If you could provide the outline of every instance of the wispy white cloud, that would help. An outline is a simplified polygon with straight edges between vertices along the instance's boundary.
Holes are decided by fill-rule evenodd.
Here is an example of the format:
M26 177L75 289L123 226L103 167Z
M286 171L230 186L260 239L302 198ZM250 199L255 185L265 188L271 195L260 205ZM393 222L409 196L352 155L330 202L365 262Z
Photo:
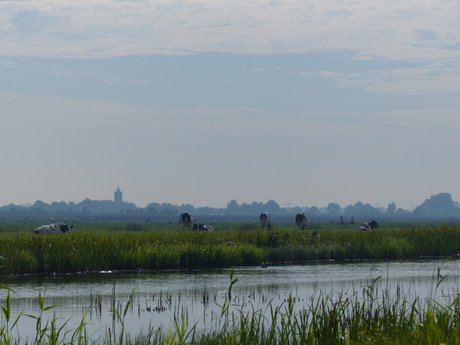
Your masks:
M20 65L16 62L12 61L0 61L0 65L8 68L16 68Z
M344 76L337 79L338 85L342 87L350 87L362 89L366 91L384 94L405 95L427 95L450 94L460 94L460 66L452 65L448 67L432 66L428 66L421 68L415 68L380 70L370 71L357 75Z
M452 64L447 66L435 63L423 65L423 67L403 68L394 68L378 70L371 70L354 73L329 71L301 72L298 74L305 77L318 75L327 78L333 79L338 87L358 89L368 92L381 94L402 95L428 95L451 94L460 94L460 64L457 62L452 62Z
M337 77L342 75L342 73L331 71L318 71L317 74L324 77Z
M196 52L231 52L255 54L263 53L355 52L358 58L365 59L376 57L399 60L432 60L459 57L460 31L459 27L460 7L456 0L426 1L382 2L377 0L341 1L330 2L293 0L280 2L257 0L238 2L227 0L137 1L86 0L80 1L6 1L0 2L0 33L2 37L0 55L28 55L52 57L105 57L135 54L178 54Z
M110 77L108 78L100 79L101 82L112 84L118 82L118 79L114 77Z

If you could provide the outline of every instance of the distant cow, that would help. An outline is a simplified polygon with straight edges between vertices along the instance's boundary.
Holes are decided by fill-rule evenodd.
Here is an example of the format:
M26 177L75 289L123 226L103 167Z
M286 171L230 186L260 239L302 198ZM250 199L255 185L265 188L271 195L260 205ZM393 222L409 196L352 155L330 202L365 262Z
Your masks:
M373 229L380 228L375 220L371 220L373 221L363 223L358 229L368 231Z
M268 228L269 229L271 228L270 219L270 217L268 213L266 212L262 212L259 217L260 223L262 227L262 229Z
M304 213L297 213L295 217L295 222L299 229L304 230L307 224L307 219Z
M63 223L54 223L47 225L43 225L38 228L34 229L33 232L38 235L55 234L65 233L69 232L70 234L72 227L73 229L73 225L67 225Z
M187 230L191 230L192 222L192 217L190 213L188 212L182 212L179 217L179 222L182 226L182 231L186 230L184 229L187 228L189 229Z
M213 231L213 227L208 225L198 223L194 223L193 226L193 230L211 231Z

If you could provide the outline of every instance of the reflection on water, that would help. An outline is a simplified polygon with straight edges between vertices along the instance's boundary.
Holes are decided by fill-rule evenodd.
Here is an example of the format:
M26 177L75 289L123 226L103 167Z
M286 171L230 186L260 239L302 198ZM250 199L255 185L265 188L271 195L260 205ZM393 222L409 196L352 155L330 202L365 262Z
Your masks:
M46 277L7 278L3 283L14 291L11 296L14 313L38 315L39 311L37 300L39 293L45 296L45 306L59 305L44 313L51 318L55 315L63 322L68 321L66 329L76 329L86 313L87 332L97 337L120 326L113 309L114 305L122 315L131 294L134 298L126 311L124 322L126 331L131 334L137 334L151 326L169 328L174 319L186 315L189 323L196 324L201 329L208 329L218 319L228 291L231 269L158 272L108 273ZM398 289L402 291L406 299L425 298L435 299L442 303L444 299L455 298L459 289L460 261L419 260L417 261L383 262L321 263L302 265L273 266L268 268L252 267L234 268L234 277L240 280L233 286L231 307L235 311L265 310L269 304L276 307L285 302L291 293L294 298L297 310L308 305L309 301L329 295L334 299L339 294L355 294L370 286L393 293ZM19 323L21 338L34 335L35 319L22 316ZM7 291L0 291L4 300Z

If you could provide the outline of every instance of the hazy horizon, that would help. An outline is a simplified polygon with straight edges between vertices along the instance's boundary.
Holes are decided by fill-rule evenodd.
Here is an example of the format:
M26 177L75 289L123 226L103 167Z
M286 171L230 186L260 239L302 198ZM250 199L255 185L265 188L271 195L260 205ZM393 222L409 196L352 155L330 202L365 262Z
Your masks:
M460 199L457 174L460 168L454 149L460 146L460 4L456 1L383 3L378 1L293 1L279 2L257 0L244 2L200 0L168 1L25 1L0 1L0 81L2 168L0 183L0 204L24 204L35 200L77 202L86 199L111 199L118 184L126 200L142 207L155 200L168 203L224 208L231 199L243 203L277 201L282 206L319 206L334 202L343 207L358 202L385 205L395 201L398 208L408 209L441 192L450 192L454 200Z
M324 205L313 204L307 205L294 205L291 203L281 204L275 200L271 199L264 202L255 200L247 202L246 201L240 202L236 200L237 204L240 205L246 204L251 205L254 203L261 203L265 204L270 201L274 201L276 203L282 208L286 209L298 207L305 208L309 208L314 206L320 209L327 208L330 203L336 203L334 202L330 202ZM14 204L18 206L27 207L33 206L37 202L44 202L49 205L55 202L59 203L64 202L67 204L73 203L78 204L85 201L87 199L93 201L114 201L114 199L106 198L92 199L86 198L79 201L54 200L54 201L46 202L40 199L33 201L20 204ZM153 200L142 206L140 206L134 202L125 199L124 196L123 190L120 189L122 193L123 202L133 204L139 208L145 208L151 204L155 203L160 204L169 204L180 207L187 204L182 203L180 204L167 203L159 200ZM372 204L358 200L350 204L344 205L338 205L343 209L348 206L353 206L359 202L370 205L375 208L382 208L386 209L390 205L378 203ZM191 204L194 208L207 207L219 209L225 209L232 200L229 200L224 206L204 205L198 205ZM419 204L412 203L410 208L399 207L396 203L396 208L412 211L419 205L423 204L423 202ZM438 193L428 197L423 201L429 200L431 197L443 193ZM13 203L10 203L0 206L1 207L12 205ZM452 201L457 202L453 197ZM451 194L447 192L442 192L444 193Z

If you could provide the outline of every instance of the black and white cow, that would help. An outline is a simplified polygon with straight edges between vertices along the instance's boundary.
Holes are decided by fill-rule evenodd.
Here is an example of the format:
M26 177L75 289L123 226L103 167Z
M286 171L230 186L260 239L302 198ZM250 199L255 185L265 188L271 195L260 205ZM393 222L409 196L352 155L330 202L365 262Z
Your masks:
M373 229L380 228L375 220L371 220L373 221L363 223L359 228L359 230L363 230L368 231Z
M259 219L260 223L262 227L262 229L268 228L269 229L271 228L270 217L268 213L266 212L264 212L260 214Z
M40 235L53 234L67 233L68 231L70 234L72 227L73 229L73 225L67 225L63 223L54 223L47 225L43 225L33 230L34 234Z
M213 227L208 225L198 223L194 223L193 226L193 230L211 231L213 231Z
M297 213L295 217L295 222L299 229L304 230L307 224L307 219L304 213Z
M182 231L186 230L184 229L186 228L189 230L191 230L192 222L192 217L190 213L188 212L182 212L179 217L179 222L182 226Z

